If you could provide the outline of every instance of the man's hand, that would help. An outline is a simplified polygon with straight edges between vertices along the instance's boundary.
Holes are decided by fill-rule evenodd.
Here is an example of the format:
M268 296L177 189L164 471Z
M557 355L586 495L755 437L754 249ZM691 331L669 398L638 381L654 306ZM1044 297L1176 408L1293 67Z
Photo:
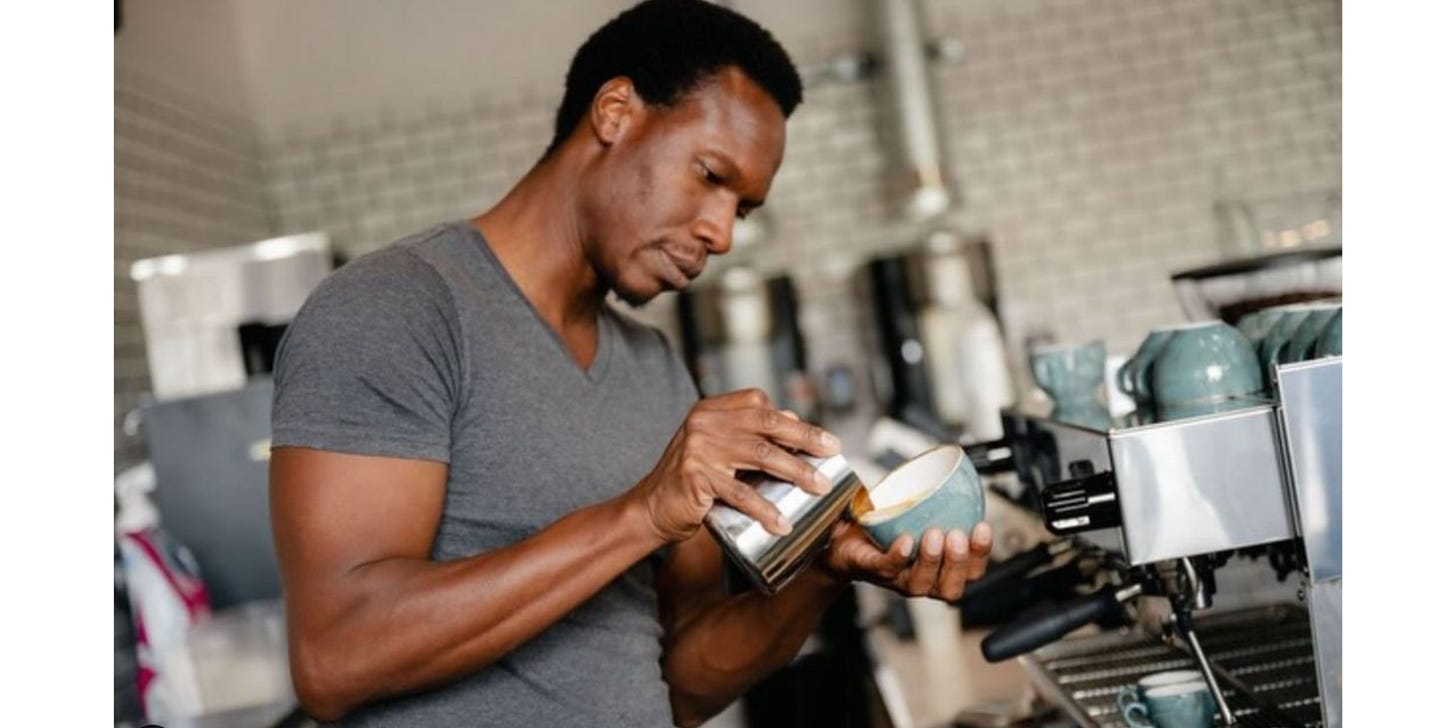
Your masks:
M739 471L758 471L794 484L815 495L827 493L831 483L811 465L790 453L794 450L825 458L838 452L839 443L832 435L785 412L774 409L767 395L760 390L742 390L698 401L674 436L655 468L632 489L628 496L640 502L654 535L666 542L682 542L696 533L715 500L720 500L764 524L771 534L788 534L790 525L778 510L753 487L736 477Z
M912 538L905 534L894 541L888 550L882 551L857 524L842 521L834 525L829 546L819 559L815 567L837 579L866 581L891 589L908 596L926 596L950 602L960 599L967 583L984 575L992 543L990 526L983 522L976 525L969 535L955 528L946 534L935 528L924 532L916 560L910 561Z

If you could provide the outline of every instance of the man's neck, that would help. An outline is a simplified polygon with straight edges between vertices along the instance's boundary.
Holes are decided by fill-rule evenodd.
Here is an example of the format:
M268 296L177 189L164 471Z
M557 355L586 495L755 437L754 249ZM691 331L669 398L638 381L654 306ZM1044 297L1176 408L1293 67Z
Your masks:
M577 203L577 185L583 163L570 149L562 149L535 167L496 205L471 221L489 242L492 251L521 290L547 323L561 331L579 326L595 326L596 318L605 300L606 289L591 265L586 253L587 240Z

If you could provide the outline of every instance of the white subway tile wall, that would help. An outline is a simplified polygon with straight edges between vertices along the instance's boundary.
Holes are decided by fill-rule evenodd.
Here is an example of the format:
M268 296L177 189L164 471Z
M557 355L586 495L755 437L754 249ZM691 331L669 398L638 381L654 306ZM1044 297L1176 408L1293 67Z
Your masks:
M122 420L139 405L150 386L135 285L130 278L130 266L136 259L254 241L268 237L271 229L260 154L252 124L178 93L157 82L118 66L115 73L114 308L115 344L114 407L114 467L118 471L146 457L141 439L123 433Z
M1150 327L1181 318L1168 273L1221 257L1215 200L1339 189L1341 166L1341 7L1338 0L925 0L931 35L958 37L967 47L963 61L933 66L948 174L958 202L949 220L957 229L992 241L1004 320L1014 356L1025 336L1041 333L1065 340L1103 338L1112 353L1129 351ZM271 214L273 235L324 229L341 252L355 256L442 220L468 217L485 209L533 164L548 142L559 88L530 88L410 109L382 109L371 117L328 120L260 141L267 202L228 206L237 232ZM868 256L911 246L928 230L899 218L889 182L897 172L886 129L882 81L814 86L790 123L787 154L765 211L772 221L770 238L727 256L771 272L789 272L798 284L812 368L848 363L867 390L872 315L850 274ZM780 38L801 65L866 47L858 38L817 36ZM671 331L671 303L657 300L640 314ZM190 223L211 222L201 211L223 203L189 189L199 204L183 215ZM214 135L212 149L246 149L239 136L231 147ZM256 175L226 177L250 190ZM203 225L213 238L224 237L216 225ZM118 149L123 113L118 93Z
M1213 202L1222 197L1256 197L1339 188L1341 151L1340 4L1335 0L1179 0L1110 3L1090 0L928 0L926 7L932 35L958 37L967 47L962 62L934 66L946 162L958 202L949 222L993 243L1005 325L1015 353L1024 337L1037 333L1067 340L1104 338L1112 352L1127 351L1153 326L1182 318L1167 277L1173 271L1217 260L1221 254ZM534 88L427 109L381 111L377 118L338 120L326 129L298 130L264 143L271 204L283 232L324 229L351 255L369 250L442 219L466 217L483 210L533 163L549 139L557 88ZM899 219L889 182L895 174L879 80L814 86L790 123L788 150L766 210L773 223L771 239L728 256L771 272L788 271L799 282L812 366L850 362L867 381L863 353L871 315L847 274L867 256L912 245L927 230ZM863 47L855 38L782 38L799 63L815 63ZM671 305L656 304L643 312L653 322L670 326Z

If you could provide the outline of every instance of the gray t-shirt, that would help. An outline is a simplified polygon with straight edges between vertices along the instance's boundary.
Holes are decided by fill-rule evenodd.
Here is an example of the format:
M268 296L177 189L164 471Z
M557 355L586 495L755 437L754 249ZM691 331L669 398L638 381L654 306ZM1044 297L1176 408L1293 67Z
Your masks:
M649 473L699 393L661 333L606 309L598 318L599 345L588 371L580 370L557 334L544 323L471 223L447 223L357 259L332 274L310 297L286 332L275 366L273 444L363 454L434 460L449 463L448 489L431 555L436 562L462 558L515 544L576 509L611 499ZM446 687L365 706L344 720L350 726L670 726L668 691L659 667L661 629L651 571L662 552L640 562L551 627L499 661Z

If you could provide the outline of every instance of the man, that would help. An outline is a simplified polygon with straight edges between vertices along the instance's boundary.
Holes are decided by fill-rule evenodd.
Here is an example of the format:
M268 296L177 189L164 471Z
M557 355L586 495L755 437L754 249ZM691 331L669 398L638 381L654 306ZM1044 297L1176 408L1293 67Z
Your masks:
M623 13L588 39L574 59L547 155L497 204L475 220L439 226L352 262L323 282L288 330L277 362L271 490L274 529L286 591L293 680L305 709L319 719L363 726L490 725L650 726L699 724L795 655L829 603L853 579L866 579L912 594L952 600L984 570L990 530L927 534L912 565L908 536L883 553L856 528L840 523L825 554L777 596L724 593L722 553L701 523L714 500L727 502L782 533L779 513L734 475L747 469L771 473L818 494L827 487L791 450L828 456L839 447L831 435L774 408L763 393L749 390L701 400L660 333L623 318L604 304L608 291L635 305L690 283L711 256L729 251L733 221L763 203L783 154L786 119L801 99L800 81L786 54L764 30L738 14L698 0L650 0Z

